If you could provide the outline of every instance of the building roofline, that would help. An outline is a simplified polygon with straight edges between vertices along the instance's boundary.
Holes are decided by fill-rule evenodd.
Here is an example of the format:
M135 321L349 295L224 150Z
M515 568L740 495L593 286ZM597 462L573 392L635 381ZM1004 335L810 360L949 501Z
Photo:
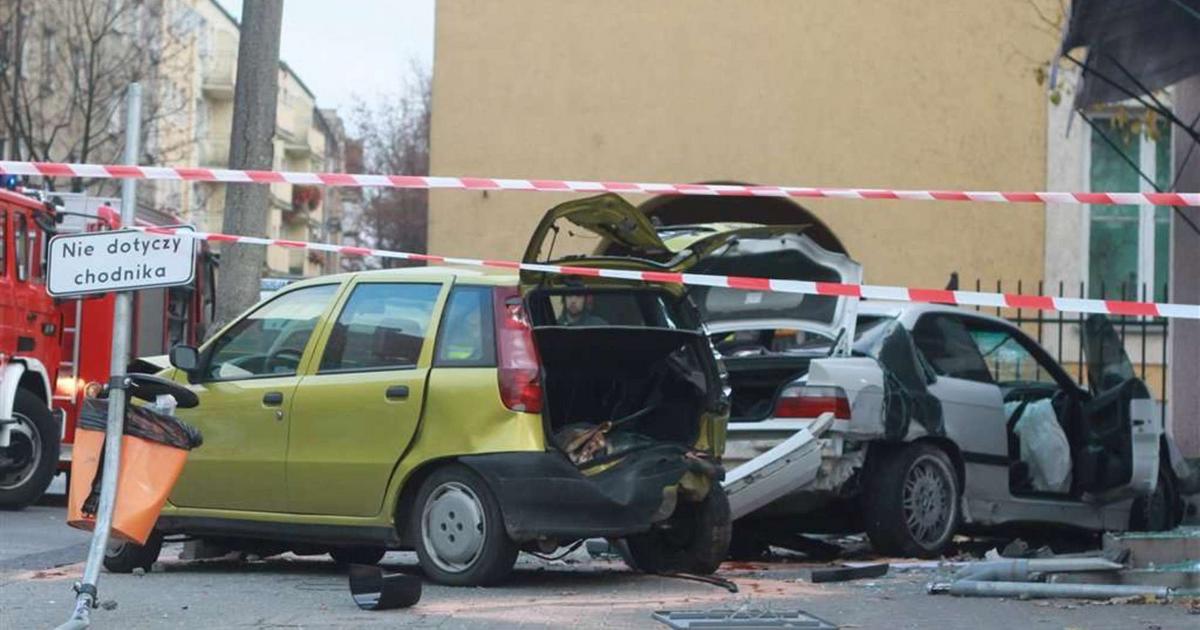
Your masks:
M284 60L280 59L280 65L283 70L291 75L305 92L310 96L315 104L317 99L315 95L309 87L304 82L296 71Z
M329 144L332 144L336 148L340 143L327 119L323 113L321 108L314 105L313 110L314 117L318 124L324 131L327 137L327 149Z
M285 61L281 58L279 62L282 69L293 77L301 87L312 99L315 103L317 98L311 89L305 83L296 71ZM238 29L240 34L241 26L240 21L238 20L216 0L209 0L210 4L213 6L222 14Z
M240 31L241 26L239 21L226 9L222 6L218 0L209 0L212 5L216 7L218 11L224 15Z

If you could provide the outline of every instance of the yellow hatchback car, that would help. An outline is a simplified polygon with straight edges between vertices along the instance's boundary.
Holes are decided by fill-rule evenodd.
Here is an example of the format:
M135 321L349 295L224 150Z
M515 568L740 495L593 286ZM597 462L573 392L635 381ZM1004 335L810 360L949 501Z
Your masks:
M106 564L113 572L152 564L165 535L191 535L223 548L267 555L289 550L301 554L331 553L339 562L376 563L388 549L415 549L425 574L437 582L459 585L491 584L509 574L520 550L546 553L588 537L622 538L627 560L641 571L712 573L725 557L730 537L729 506L720 484L728 407L720 364L684 287L617 280L444 268L411 268L353 273L314 279L288 286L234 321L198 350L177 346L165 376L190 384L201 404L177 413L202 431L205 445L193 451L147 546L113 547ZM579 258L571 264L663 269L661 263L637 258Z

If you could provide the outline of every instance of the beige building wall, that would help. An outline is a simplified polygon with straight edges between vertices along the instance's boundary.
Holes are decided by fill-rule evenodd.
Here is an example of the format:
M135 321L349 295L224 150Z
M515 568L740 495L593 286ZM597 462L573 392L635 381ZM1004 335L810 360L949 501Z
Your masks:
M794 185L1039 190L1046 184L1046 97L1034 70L1054 54L1058 39L1028 0L957 1L861 0L829 1L591 0L441 0L437 5L431 170L433 174L684 182L726 180ZM941 287L954 270L964 279L1040 280L1043 272L1044 208L1038 205L806 200L802 203L826 221L864 267L869 282ZM429 249L437 254L518 257L543 210L567 197L535 193L438 191L431 196Z

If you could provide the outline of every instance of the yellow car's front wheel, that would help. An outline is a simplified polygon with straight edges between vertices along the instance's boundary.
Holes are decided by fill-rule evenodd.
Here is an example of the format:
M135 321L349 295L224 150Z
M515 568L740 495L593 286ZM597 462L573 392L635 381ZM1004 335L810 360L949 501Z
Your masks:
M450 585L487 585L501 580L511 572L519 551L506 532L499 504L488 485L478 474L462 465L454 464L439 469L424 481L415 503L413 531L416 536L415 545L423 571L434 581Z

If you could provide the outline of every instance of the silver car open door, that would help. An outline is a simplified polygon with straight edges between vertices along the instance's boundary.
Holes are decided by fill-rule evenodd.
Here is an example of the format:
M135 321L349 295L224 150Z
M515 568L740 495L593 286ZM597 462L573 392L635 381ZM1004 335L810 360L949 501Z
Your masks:
M1087 362L1087 379L1092 398L1083 405L1084 442L1077 455L1074 470L1076 478L1090 498L1100 501L1115 501L1131 496L1145 496L1154 493L1158 478L1161 437L1163 433L1163 417L1161 404L1154 400L1145 384L1135 374L1120 337L1106 316L1096 314L1088 317L1083 326L1083 339Z

